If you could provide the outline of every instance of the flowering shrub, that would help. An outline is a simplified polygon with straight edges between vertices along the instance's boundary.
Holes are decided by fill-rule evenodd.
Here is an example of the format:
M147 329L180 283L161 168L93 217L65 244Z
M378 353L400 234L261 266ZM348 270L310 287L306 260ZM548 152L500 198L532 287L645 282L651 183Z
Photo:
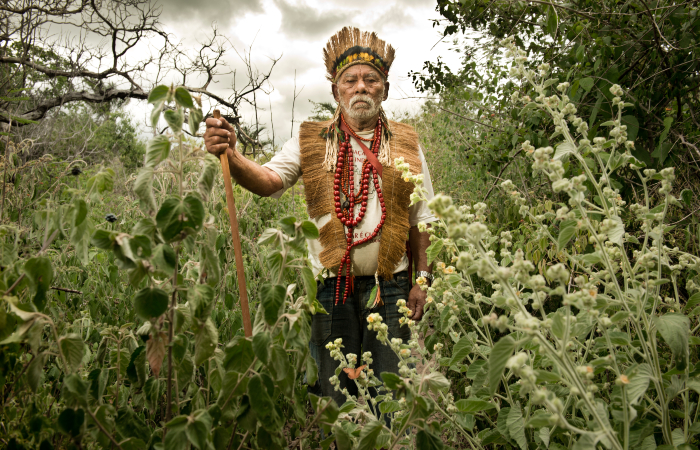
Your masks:
M624 91L616 85L610 89L618 118L601 125L610 128L607 136L588 140L588 127L566 95L569 85L549 77L548 64L539 65L539 73L524 68L525 55L507 38L502 43L514 63L511 75L534 87L536 98L515 96L513 100L524 101L523 114L532 108L548 112L555 124L556 147L536 148L525 142L522 148L533 157L532 170L543 172L550 180L553 192L568 199L555 210L551 202L531 204L509 179L500 185L520 207L520 214L533 231L529 239L541 248L539 260L527 259L531 242L515 248L510 230L493 236L486 221L486 204L456 207L450 198L439 194L429 204L439 221L429 228L432 244L428 250L429 261L444 254L451 265L437 261L433 286L418 282L429 292L424 320L411 328L426 334L425 349L416 349L423 358L429 353L439 364L420 374L405 368L401 386L415 394L424 380L442 371L461 373L469 382L463 392L435 390L434 411L444 413L439 426L433 421L434 432L444 432L451 442L461 441L475 449L507 444L524 450L533 445L554 448L594 449L599 445L607 449L690 447L700 429L697 406L700 389L697 352L690 346L700 343L690 325L700 303L699 291L684 302L681 293L684 280L700 272L700 258L663 244L667 231L666 212L677 200L671 195L674 169L650 170L628 152L635 144L626 139L626 127L621 124ZM645 190L642 202L627 206L610 180L611 174L624 170L634 173ZM404 162L396 159L396 167L417 185L412 202L424 199L419 179L412 178ZM659 183L660 204L651 205L650 185ZM699 290L691 278L686 285L691 292ZM490 295L477 287L488 282Z

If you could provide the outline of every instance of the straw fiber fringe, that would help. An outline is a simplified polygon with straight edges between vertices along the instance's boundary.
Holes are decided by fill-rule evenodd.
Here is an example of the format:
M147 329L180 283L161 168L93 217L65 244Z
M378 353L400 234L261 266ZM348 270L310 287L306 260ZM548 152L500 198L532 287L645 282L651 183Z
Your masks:
M319 256L322 264L327 268L336 273L345 251L346 245L343 225L333 212L333 172L328 172L319 161L326 156L326 141L321 135L331 122L304 122L300 128L301 161L308 212L312 219L331 213L331 220L320 229L320 239L323 250ZM396 170L392 162L383 166L382 186L387 212L387 216L381 232L378 265L378 274L385 279L392 279L394 270L405 253L405 244L409 230L408 213L410 198L414 185L403 180L400 172ZM417 174L421 172L421 164L418 151L419 145L418 136L411 126L395 122L389 122L391 129L391 140L387 139L391 146L391 157L402 157L410 165L412 173Z
M320 161L324 161L327 149L327 141L320 135L331 125L331 121L325 122L305 122L300 125L299 136L299 142L301 150L301 159L302 175L304 182L307 207L310 218L317 218L330 213L333 209L334 202L333 197L333 188L334 172L328 171ZM337 157L337 146L336 148L336 159Z
M330 38L323 52L324 63L326 67L328 80L332 82L334 81L333 73L337 59L346 51L351 48L357 46L369 48L382 59L387 71L390 69L395 57L395 51L393 47L378 37L375 32L363 32L356 28L345 27ZM343 69L355 64L348 64Z
M329 132L326 141L326 150L323 165L324 169L330 172L335 172L339 149L339 142L338 135L334 132ZM341 110L340 104L338 104L335 113L328 126L332 124L338 124L340 120Z

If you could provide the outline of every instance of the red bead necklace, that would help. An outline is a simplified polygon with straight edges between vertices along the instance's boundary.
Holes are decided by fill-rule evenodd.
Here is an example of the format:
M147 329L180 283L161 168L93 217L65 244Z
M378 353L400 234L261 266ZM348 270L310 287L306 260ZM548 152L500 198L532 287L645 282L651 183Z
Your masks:
M386 218L386 209L377 171L367 160L363 162L360 189L355 193L353 152L348 132L343 132L343 139L340 143L334 182L334 196L336 216L347 229L346 236L347 247L340 264L336 286L335 304L337 305L340 298L340 279L345 269L345 286L343 298L343 305L346 300L353 283L351 271L352 265L350 256L352 248L374 239L382 228ZM380 202L382 214L379 223L371 235L357 241L354 240L354 229L358 226L365 216L370 183L370 174ZM377 156L381 143L382 123L380 118L375 129L373 138L369 139L359 137L350 127L346 125L353 137L366 141L372 141L371 150ZM360 204L360 210L356 218L354 215L355 204ZM347 199L341 204L341 191ZM345 123L342 114L340 119Z

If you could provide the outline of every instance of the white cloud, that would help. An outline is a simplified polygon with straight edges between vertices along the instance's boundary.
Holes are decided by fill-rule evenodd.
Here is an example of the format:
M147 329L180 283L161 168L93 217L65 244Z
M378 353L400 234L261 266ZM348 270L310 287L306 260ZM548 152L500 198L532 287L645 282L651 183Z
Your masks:
M427 60L434 60L440 55L450 66L458 61L458 56L448 50L448 44L436 44L441 37L433 27L431 19L438 18L434 0L390 0L382 2L359 0L351 3L339 0L221 0L201 6L180 0L167 0L163 4L162 20L167 29L194 49L197 41L203 41L215 20L219 30L236 48L239 53L250 51L251 62L262 71L269 67L271 58L280 58L272 73L270 81L271 94L258 93L255 98L259 107L258 120L270 131L273 122L277 144L281 144L290 135L296 71L297 100L294 104L294 115L296 126L311 114L313 106L309 101L333 101L322 60L322 49L330 36L344 26L357 26L364 30L373 31L397 49L397 55L389 77L391 85L389 100L384 104L388 112L417 111L422 101L408 97L422 97L415 89L408 75L410 71L420 71ZM243 66L236 52L232 50L226 54L226 61L231 69L237 69L237 78L241 79ZM230 96L231 75L221 78L219 83L211 86L220 96ZM254 110L249 105L240 109L244 120L250 122L255 120Z

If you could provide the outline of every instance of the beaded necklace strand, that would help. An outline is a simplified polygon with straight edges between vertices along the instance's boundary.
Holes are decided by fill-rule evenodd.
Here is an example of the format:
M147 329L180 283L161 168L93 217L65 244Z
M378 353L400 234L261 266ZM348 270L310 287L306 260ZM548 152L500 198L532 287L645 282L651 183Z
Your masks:
M334 192L335 210L337 217L347 229L346 237L347 247L340 264L336 286L335 305L340 299L340 279L345 269L345 286L343 298L344 305L353 282L351 272L352 264L350 255L352 248L374 239L382 228L386 218L386 209L377 171L366 159L362 166L362 171L360 189L355 193L353 152L349 134L343 131L343 140L340 142L334 182ZM365 216L370 183L370 175L373 182L380 202L382 214L379 223L371 235L357 241L354 240L354 230L361 222ZM377 155L381 146L382 123L380 118L375 129L373 138L369 139L359 137L347 124L341 114L341 119L353 137L366 141L372 141L371 148L372 153ZM359 203L361 208L356 218L354 215L354 206ZM346 196L346 201L341 205L341 191Z

